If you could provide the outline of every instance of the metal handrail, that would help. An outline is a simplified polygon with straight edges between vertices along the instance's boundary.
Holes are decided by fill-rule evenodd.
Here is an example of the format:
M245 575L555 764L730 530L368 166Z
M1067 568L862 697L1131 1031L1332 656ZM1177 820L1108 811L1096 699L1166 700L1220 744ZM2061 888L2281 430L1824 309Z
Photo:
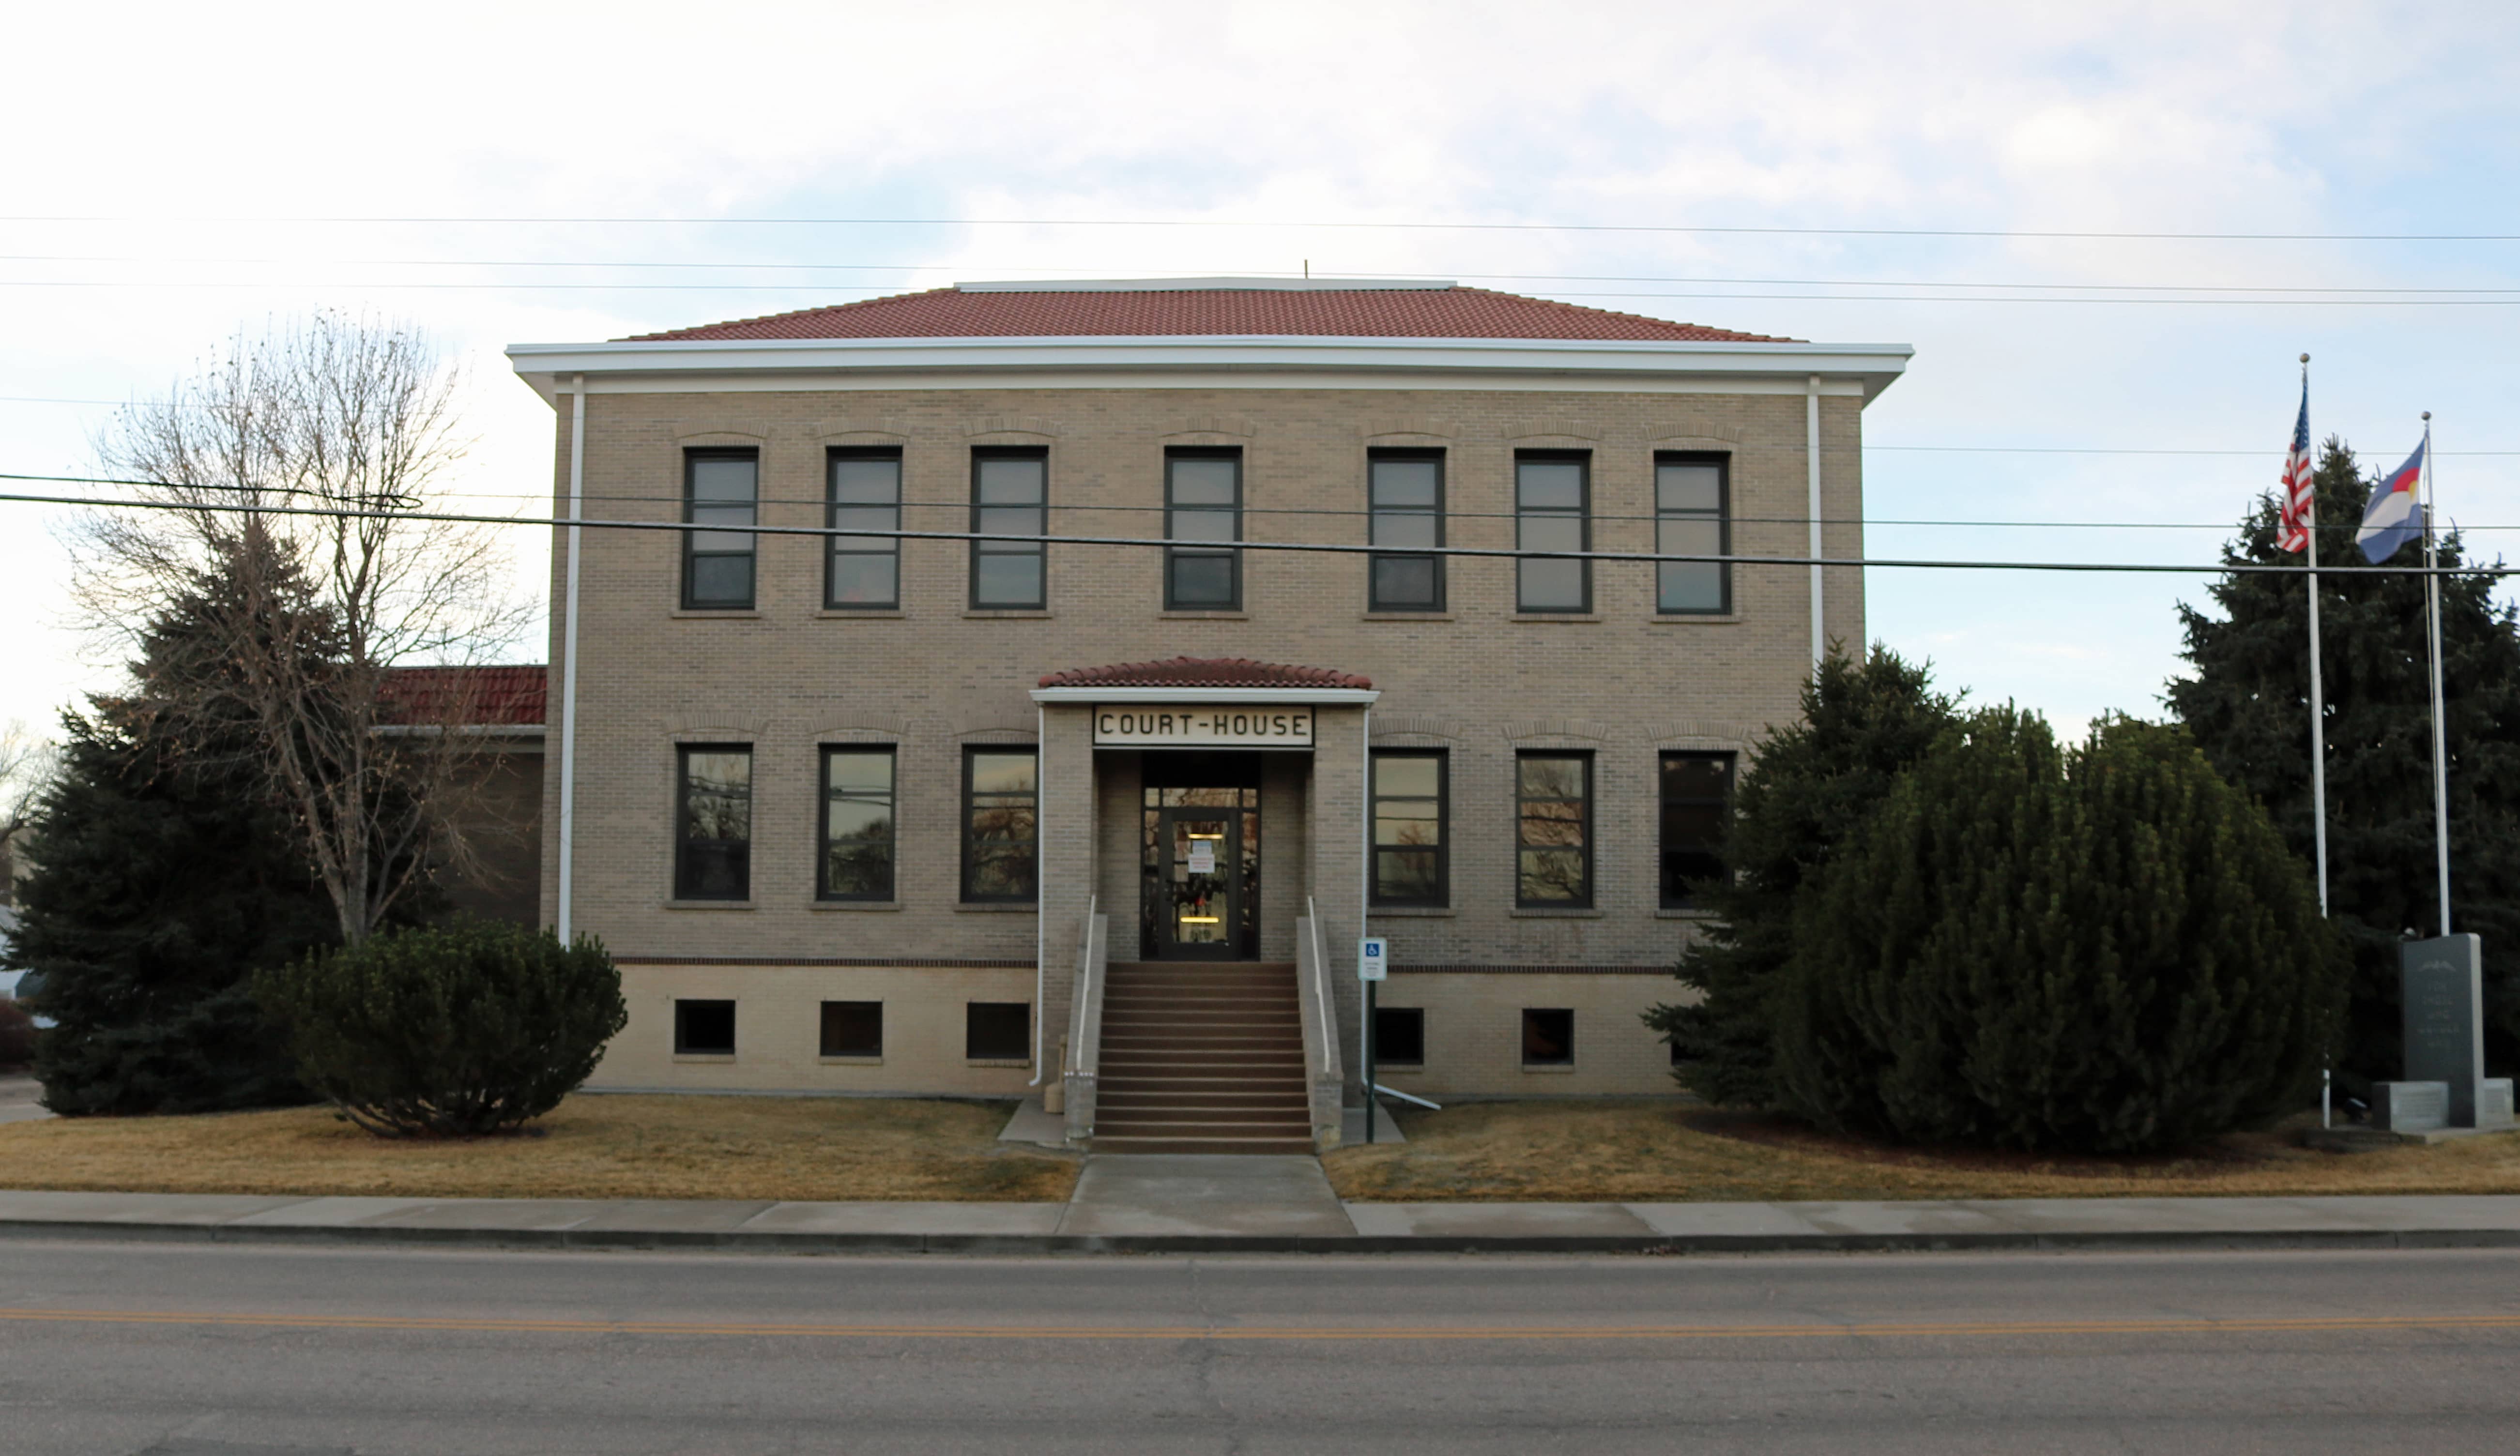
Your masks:
M1090 897L1088 909L1081 921L1077 978L1071 993L1071 1034L1067 1041L1068 1054L1061 1074L1089 1075L1083 1064L1086 1053L1086 1021L1093 1002L1094 964L1091 949L1096 917L1099 911L1099 894Z
M1327 992L1330 971L1318 909L1313 897L1308 895L1306 899L1307 920L1311 936L1315 973L1313 989L1318 1004L1318 1024L1322 1045L1322 1067L1326 1074L1338 1077L1342 1073L1334 1019Z

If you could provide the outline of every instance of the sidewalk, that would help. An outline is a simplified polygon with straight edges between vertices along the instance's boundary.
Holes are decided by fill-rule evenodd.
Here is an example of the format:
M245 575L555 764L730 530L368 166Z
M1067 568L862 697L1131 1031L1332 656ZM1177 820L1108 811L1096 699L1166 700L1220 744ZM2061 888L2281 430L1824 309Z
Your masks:
M1013 1255L1071 1253L1716 1253L2002 1249L2463 1248L2520 1247L2520 1196L1989 1200L1861 1203L1346 1204L1311 1157L1094 1156L1069 1203L774 1203L753 1201L507 1200L124 1194L0 1190L0 1237L727 1250L766 1253L961 1253Z

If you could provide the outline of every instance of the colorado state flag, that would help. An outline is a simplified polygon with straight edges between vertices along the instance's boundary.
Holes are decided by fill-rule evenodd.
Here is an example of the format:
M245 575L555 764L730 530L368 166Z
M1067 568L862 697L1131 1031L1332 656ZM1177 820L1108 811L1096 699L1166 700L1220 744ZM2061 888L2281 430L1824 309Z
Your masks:
M2371 564L2380 564L2423 529L2419 490L2425 448L2422 444L2399 468L2376 484L2355 542Z

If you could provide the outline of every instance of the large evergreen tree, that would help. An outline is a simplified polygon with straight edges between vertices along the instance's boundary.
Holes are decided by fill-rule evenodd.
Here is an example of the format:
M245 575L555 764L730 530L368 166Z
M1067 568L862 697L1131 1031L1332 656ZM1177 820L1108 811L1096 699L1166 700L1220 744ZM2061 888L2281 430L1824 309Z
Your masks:
M1974 714L1907 773L1797 902L1792 957L1772 995L1780 1101L1827 1127L1912 1139L2115 1153L2181 1146L2291 1110L2314 1082L2340 997L2341 964L2332 931L2318 920L2309 876L2250 799L2221 780L2182 728L2105 719L2083 746L2061 753L2043 721L2007 708Z
M2368 572L2351 541L2371 488L2350 449L2330 438L2315 471L2321 562L2347 568L2320 574L2330 912L2352 952L2350 1002L2336 1056L2341 1080L2351 1087L2403 1075L2397 944L2408 934L2439 933L2424 585L2421 576ZM2507 1075L2520 1062L2520 637L2512 609L2492 600L2493 578L2478 573L2442 578L2453 929L2481 933L2486 948L2489 1068ZM2256 797L2301 860L2313 861L2306 593L2297 577L2227 575L2209 590L2223 617L2182 607L2192 677L2171 684L2167 698L2222 775ZM2275 503L2267 498L2244 519L2227 560L2299 566L2303 557L2275 550ZM2464 564L2463 544L2453 531L2440 542L2442 564ZM2420 564L2420 546L2408 544L2389 564Z
M1930 671L1878 644L1859 660L1833 651L1802 692L1802 720L1777 730L1761 746L1735 796L1726 844L1731 878L1705 888L1712 918L1684 953L1677 976L1701 995L1694 1003L1658 1005L1645 1019L1676 1047L1681 1082L1711 1102L1758 1107L1776 1102L1770 994L1791 951L1793 903L1811 878L1953 721L1954 700L1929 690Z
M211 576L151 623L129 695L94 698L89 714L65 714L66 742L60 773L41 802L34 824L33 871L21 885L21 926L9 952L10 965L41 973L40 1008L59 1022L39 1039L37 1065L48 1107L65 1114L130 1114L215 1110L306 1100L282 1040L250 997L249 976L338 939L331 902L311 874L287 816L271 809L249 732L206 732L198 721L176 731L154 706L173 677L224 669L200 622L222 584Z

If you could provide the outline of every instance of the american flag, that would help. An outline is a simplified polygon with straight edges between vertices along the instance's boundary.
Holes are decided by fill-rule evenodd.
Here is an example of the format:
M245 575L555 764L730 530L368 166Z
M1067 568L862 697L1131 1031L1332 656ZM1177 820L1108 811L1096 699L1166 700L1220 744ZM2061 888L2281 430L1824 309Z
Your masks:
M2281 475L2281 499L2276 546L2281 552L2298 552L2309 548L2314 512L2314 490L2307 399L2307 383L2305 378L2301 407Z

